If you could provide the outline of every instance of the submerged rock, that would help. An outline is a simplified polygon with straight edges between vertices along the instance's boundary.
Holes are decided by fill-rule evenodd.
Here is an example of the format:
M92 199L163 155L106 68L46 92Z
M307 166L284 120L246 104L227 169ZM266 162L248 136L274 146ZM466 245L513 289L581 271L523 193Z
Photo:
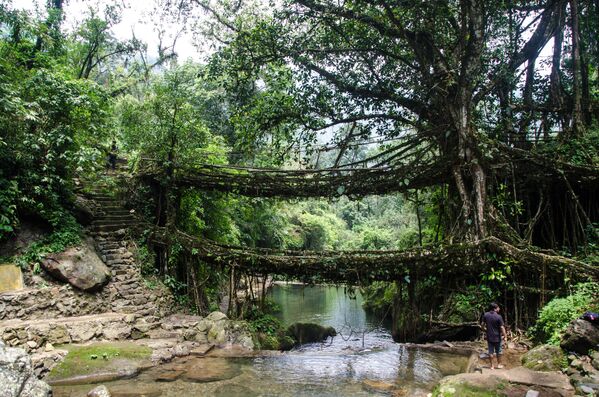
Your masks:
M210 382L231 379L241 374L241 369L240 365L223 358L201 358L187 361L182 379L192 382Z
M240 385L226 384L217 388L214 392L213 397L250 397L259 396L260 394L255 392L248 388Z
M111 385L110 392L112 397L157 397L161 395L162 391L158 388L154 386L145 384L131 383L132 384L118 385Z
M88 392L87 397L112 397L112 395L106 386L102 385L101 385L97 387Z
M561 346L564 350L578 353L584 355L588 354L590 350L597 350L599 345L599 326L596 325L588 321L581 319L577 319L572 321L566 330L562 338Z
M51 396L51 390L50 386L36 377L33 370L31 359L23 349L6 347L0 340L0 395L3 397L44 397Z
M538 371L557 371L564 367L566 363L566 359L565 355L560 347L552 345L540 345L524 354L521 360L524 367Z
M89 243L81 247L72 247L61 253L51 254L46 257L41 264L45 271L57 279L68 283L81 290L89 292L100 290L110 279L110 271L98 256Z

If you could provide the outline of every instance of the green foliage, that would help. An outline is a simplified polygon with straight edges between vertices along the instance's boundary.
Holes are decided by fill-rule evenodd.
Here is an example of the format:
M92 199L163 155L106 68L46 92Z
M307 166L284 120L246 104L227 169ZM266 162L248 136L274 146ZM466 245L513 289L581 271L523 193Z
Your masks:
M72 216L66 216L61 227L54 231L46 237L31 244L23 254L16 257L14 262L23 269L33 267L34 272L39 272L39 265L46 255L50 253L62 252L68 247L78 245L81 241L81 237L82 231L80 227Z
M599 311L599 286L596 282L576 284L568 296L553 299L541 309L536 325L529 330L531 334L538 342L553 344L559 344L563 333L570 322L580 316L586 311Z
M396 294L398 293L396 284L394 283L382 282L376 281L362 289L363 302L363 306L365 310L384 315L389 313L389 309L392 305Z
M465 287L463 292L456 292L452 293L442 306L441 315L444 321L458 323L465 322L478 321L481 313L485 311L489 303L495 301L499 296L500 290L484 285L473 285Z
M0 179L0 241L14 231L19 222L17 215L17 204L16 204L18 197L18 186L16 181L9 181L4 179Z
M157 273L156 264L156 257L155 253L149 250L148 246L144 243L140 243L136 252L137 256L136 261L140 266L142 275L147 276L155 275Z
M266 300L262 308L255 306L251 306L245 314L245 319L249 324L258 348L268 350L289 350L294 346L295 342L286 332L281 321L272 314L281 309L271 300Z
M570 137L566 140L552 140L540 146L539 151L544 154L546 154L552 158L559 158L560 160L579 165L589 166L590 165L599 166L599 125L595 122L583 135Z
M52 9L47 19L43 21L30 17L27 13L13 10L3 4L0 8L0 123L0 185L2 192L0 199L0 239L5 238L16 226L18 218L29 215L43 219L57 229L61 227L71 197L72 179L75 174L84 170L88 160L94 153L90 148L92 143L102 137L107 117L108 97L102 88L93 82L73 79L62 57L63 39L59 29L60 15ZM39 48L38 43L45 43Z

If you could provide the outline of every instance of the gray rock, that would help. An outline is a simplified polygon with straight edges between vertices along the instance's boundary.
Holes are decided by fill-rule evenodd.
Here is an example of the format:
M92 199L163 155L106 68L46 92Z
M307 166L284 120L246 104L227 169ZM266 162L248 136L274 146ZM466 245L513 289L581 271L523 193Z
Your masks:
M594 393L594 389L586 385L580 385L579 387L580 391L586 395L593 395Z
M592 364L595 369L599 370L599 351L593 351L590 355L591 361L592 359Z
M77 343L86 342L92 339L100 331L98 325L94 323L91 322L87 323L76 323L69 327L69 334L72 340L72 342Z
M112 395L106 386L102 385L100 385L89 392L87 393L87 397L111 397Z
M562 338L561 346L564 350L578 353L584 355L588 354L589 350L596 350L599 343L599 327L586 320L581 319L577 319L571 322L566 330Z
M75 287L84 291L91 292L99 290L110 280L110 271L88 243L81 247L72 247L61 253L53 254L48 255L42 262L42 267L55 278L61 281L67 282Z
M528 390L525 396L526 397L539 397L539 392L534 390Z
M70 343L71 341L70 337L66 328L66 326L62 325L55 324L48 332L47 337L47 341L53 344L59 344Z
M31 359L23 349L7 347L0 341L0 386L1 384L0 396L5 397L44 397L52 395L50 386L36 377L32 366Z
M227 319L227 317L224 313L217 311L210 313L207 317L206 316L207 320L214 322Z
M131 334L132 328L130 325L119 323L112 323L103 329L103 333L105 338L111 340L123 340L128 338Z
M225 328L225 324L222 322L218 322L213 325L210 329L207 335L208 342L220 345L224 345L227 340L227 334Z
M182 357L187 356L190 354L190 350L188 346L184 345L176 345L173 349L173 354L177 357Z
M95 214L95 210L96 210L94 202L85 198L81 196L75 196L73 204L73 213L78 222L83 225L89 225L93 221Z

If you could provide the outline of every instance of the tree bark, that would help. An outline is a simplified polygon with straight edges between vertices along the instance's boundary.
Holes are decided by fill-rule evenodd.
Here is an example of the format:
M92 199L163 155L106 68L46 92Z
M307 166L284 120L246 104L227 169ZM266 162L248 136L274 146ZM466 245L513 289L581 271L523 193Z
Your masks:
M582 113L582 99L581 76L580 40L579 33L580 35L579 23L578 0L570 0L571 16L572 42L573 95L573 131L575 135L579 136L584 133L584 125Z

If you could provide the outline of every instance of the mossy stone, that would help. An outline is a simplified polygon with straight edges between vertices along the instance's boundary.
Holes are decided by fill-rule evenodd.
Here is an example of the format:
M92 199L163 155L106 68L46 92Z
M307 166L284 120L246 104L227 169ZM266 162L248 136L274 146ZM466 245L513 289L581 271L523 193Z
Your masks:
M529 351L521 359L523 367L537 371L556 371L566 367L567 362L566 357L563 351L559 346L551 345L540 345Z

